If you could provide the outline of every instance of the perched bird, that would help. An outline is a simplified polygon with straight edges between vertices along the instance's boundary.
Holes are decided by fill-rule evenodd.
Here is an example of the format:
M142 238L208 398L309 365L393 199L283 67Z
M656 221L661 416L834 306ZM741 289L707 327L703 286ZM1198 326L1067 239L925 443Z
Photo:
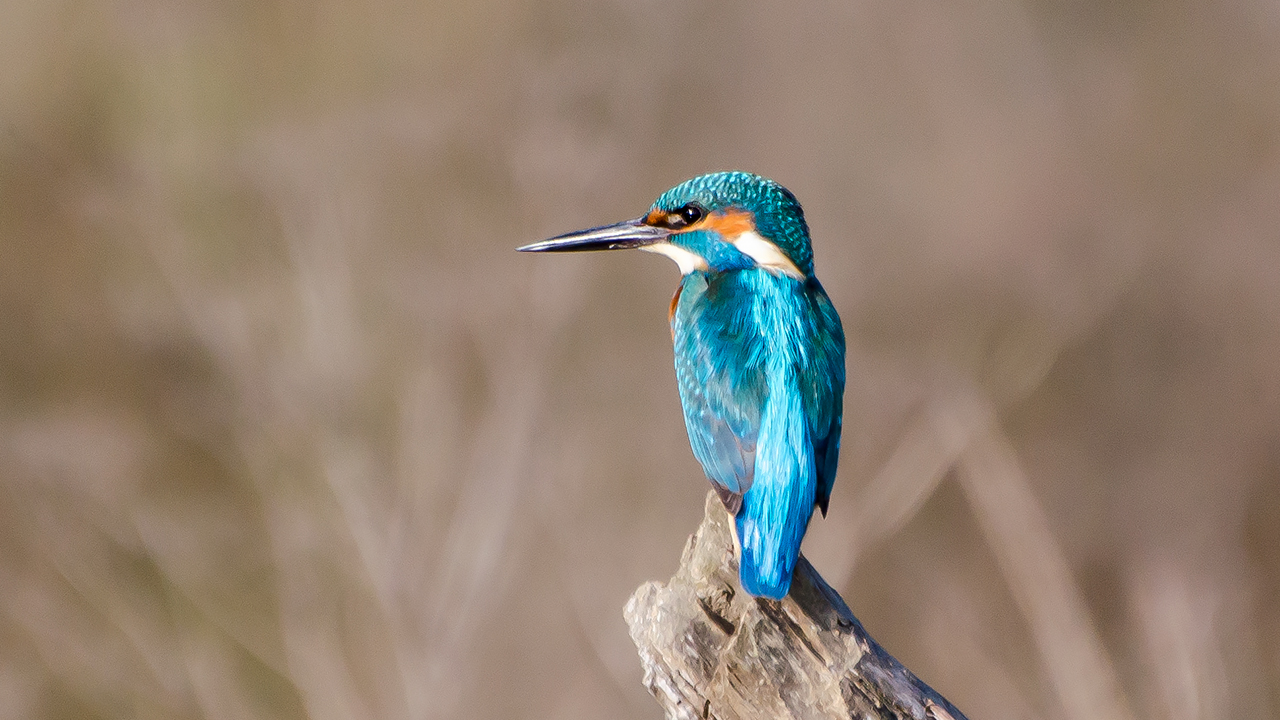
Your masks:
M518 249L529 252L637 249L666 255L676 262L683 276L672 300L669 313L680 396L692 451L733 518L740 552L740 581L749 594L781 600L787 594L802 540L815 504L825 516L837 466L842 417L845 341L838 314L814 274L810 238L802 209L792 193L772 180L746 172L720 172L694 178L663 193L644 217L559 236Z

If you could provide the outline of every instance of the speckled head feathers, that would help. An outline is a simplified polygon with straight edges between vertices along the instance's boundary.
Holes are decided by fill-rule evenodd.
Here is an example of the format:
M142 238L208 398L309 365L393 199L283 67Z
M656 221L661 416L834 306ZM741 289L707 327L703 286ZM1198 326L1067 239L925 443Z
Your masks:
M738 211L749 213L757 232L766 240L774 244L805 275L813 274L813 260L808 229L801 206L791 192L773 180L749 172L729 171L698 176L672 188L661 195L653 204L652 211L667 213L675 212L690 203L701 205L709 213Z

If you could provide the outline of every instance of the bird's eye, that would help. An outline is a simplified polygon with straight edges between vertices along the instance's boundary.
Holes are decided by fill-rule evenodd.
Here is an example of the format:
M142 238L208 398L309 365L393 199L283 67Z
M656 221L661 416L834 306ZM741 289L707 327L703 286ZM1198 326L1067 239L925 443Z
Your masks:
M695 203L688 203L669 215L668 222L673 228L681 228L686 227L695 223L702 219L706 213L705 209Z

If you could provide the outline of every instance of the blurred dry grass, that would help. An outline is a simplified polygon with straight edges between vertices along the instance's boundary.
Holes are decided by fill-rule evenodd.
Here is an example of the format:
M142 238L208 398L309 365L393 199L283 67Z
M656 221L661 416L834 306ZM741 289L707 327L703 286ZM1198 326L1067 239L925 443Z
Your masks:
M586 3L8 2L0 15L0 717L346 718L655 717L619 611L640 581L669 576L706 488L683 435L663 311L675 271L649 256L527 258L511 248L557 232L637 215L666 186L708 169L743 168L777 177L807 205L820 271L852 338L844 452L830 517L813 525L805 550L887 648L975 718L1262 718L1280 715L1280 12L1274 2L800 3L781 15L772 4Z

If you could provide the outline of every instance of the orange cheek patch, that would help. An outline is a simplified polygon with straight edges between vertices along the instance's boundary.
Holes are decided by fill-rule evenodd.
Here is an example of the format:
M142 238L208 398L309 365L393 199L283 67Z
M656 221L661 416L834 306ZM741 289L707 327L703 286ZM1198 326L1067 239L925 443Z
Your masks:
M756 230L753 214L745 211L732 210L712 213L701 223L696 227L714 230L727 240L731 241L746 232L751 232Z
M737 210L715 211L695 223L675 230L672 234L677 234L699 230L714 230L729 242L746 232L756 231L753 214L747 211ZM669 220L670 214L657 210L653 210L645 216L644 223L660 227L671 227Z

